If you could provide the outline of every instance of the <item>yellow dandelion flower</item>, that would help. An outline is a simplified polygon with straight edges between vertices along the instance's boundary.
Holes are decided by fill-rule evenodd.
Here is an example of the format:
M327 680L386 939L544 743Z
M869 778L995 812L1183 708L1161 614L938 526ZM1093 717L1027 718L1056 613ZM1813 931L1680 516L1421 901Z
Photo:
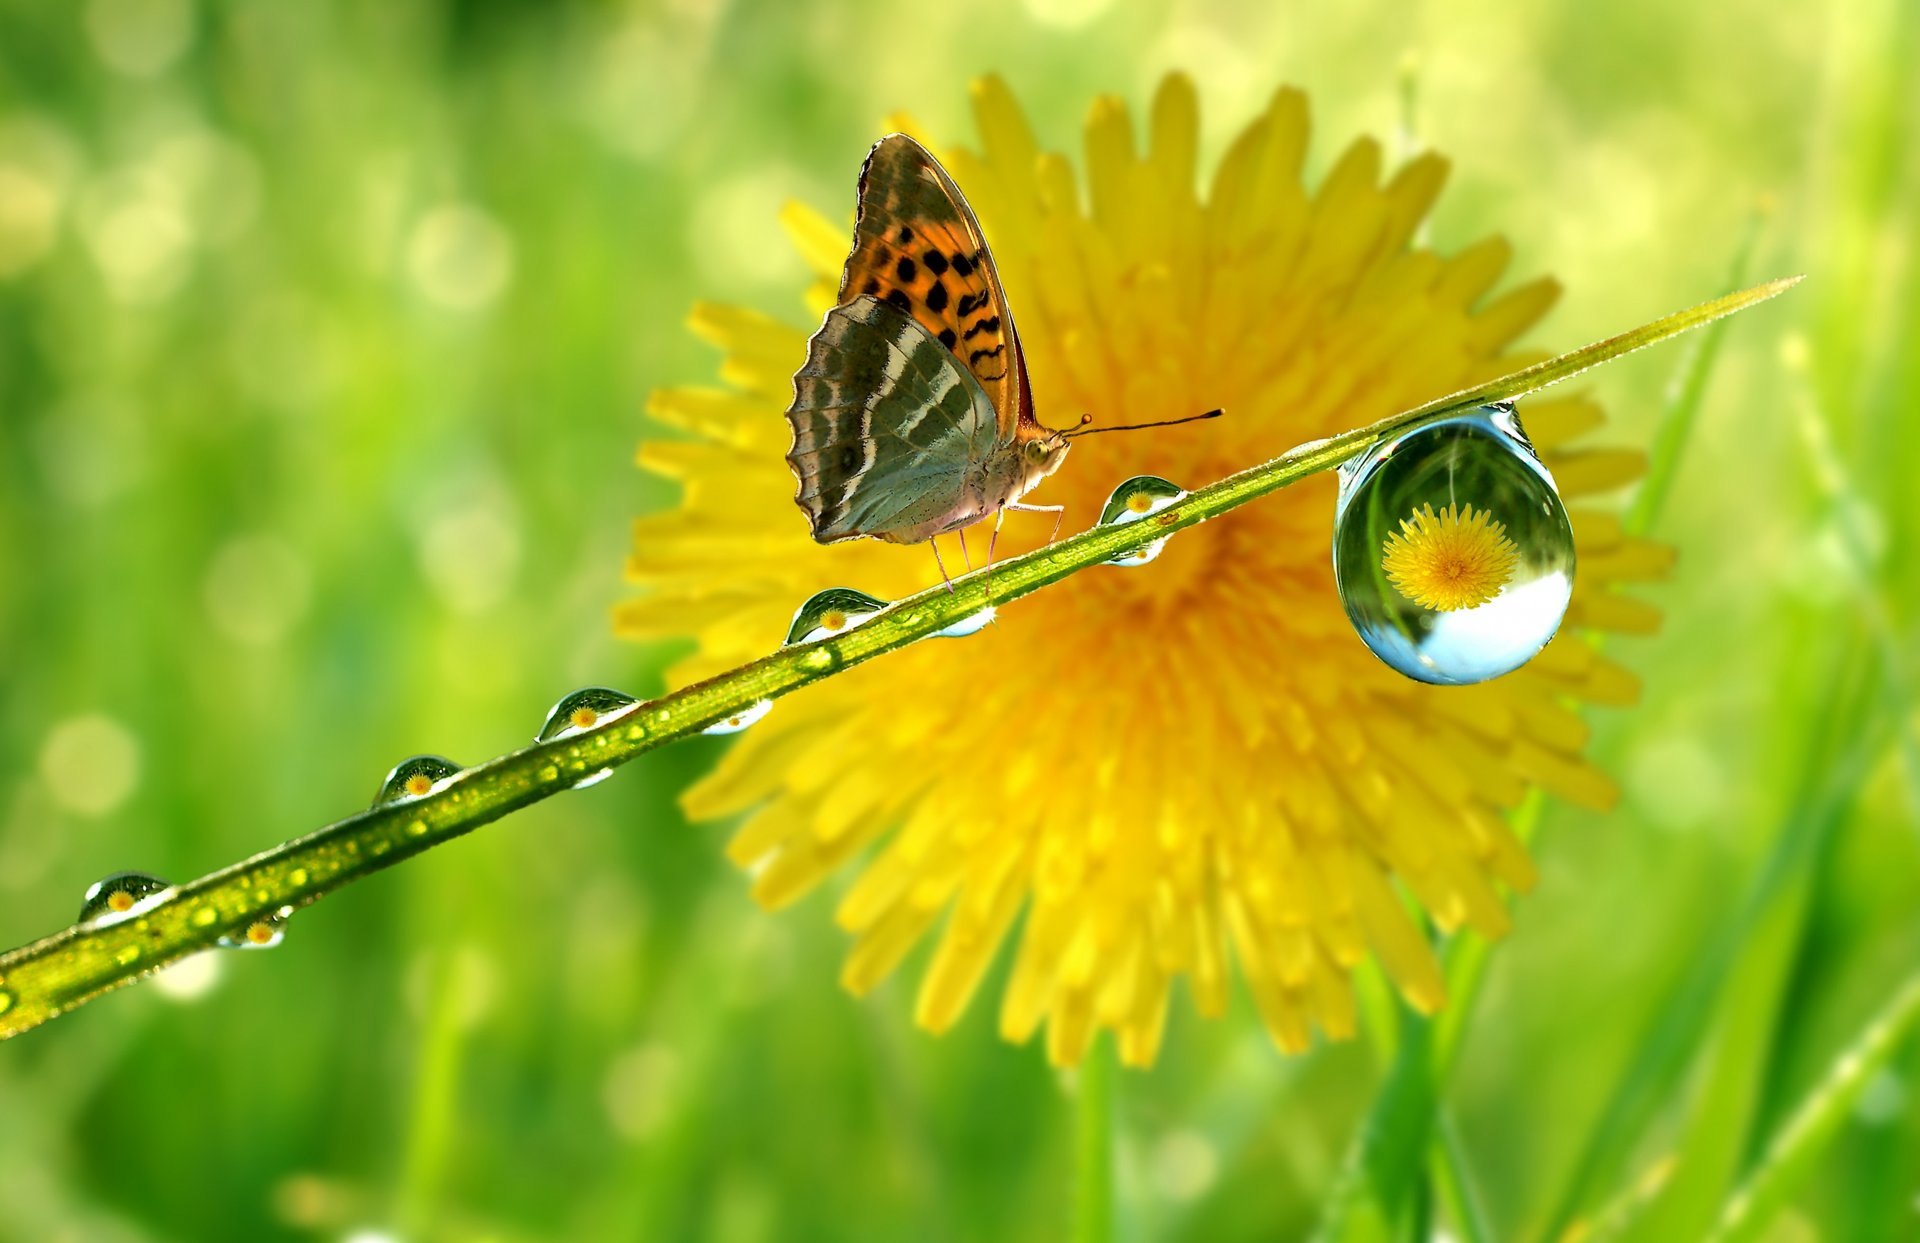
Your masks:
M1025 1042L1044 1024L1050 1059L1075 1064L1099 1028L1114 1030L1127 1063L1155 1059L1176 977L1204 1015L1222 1013L1237 968L1277 1044L1290 1051L1356 1031L1350 971L1370 953L1423 1012L1443 1004L1442 976L1407 895L1443 929L1507 930L1502 889L1526 889L1534 872L1502 816L1534 786L1591 806L1611 803L1614 787L1581 756L1588 734L1574 704L1631 702L1635 678L1570 632L1518 673L1480 687L1432 688L1394 675L1351 633L1327 555L1336 481L1324 475L1176 539L1150 569L1089 572L1020 602L971 639L919 644L786 699L684 796L690 816L743 818L728 850L767 907L783 906L865 856L836 916L854 942L841 979L856 994L875 988L924 939L937 941L918 983L917 1021L937 1033L959 1019L1004 941L1019 942L998 1019L1004 1037ZM1029 499L1067 505L1069 528L1093 522L1113 486L1140 473L1197 486L1303 441L1367 422L1541 358L1510 346L1556 299L1549 279L1490 294L1510 255L1497 237L1442 257L1413 242L1447 171L1440 156L1424 153L1384 178L1380 145L1365 138L1347 148L1314 191L1302 184L1308 102L1288 88L1234 142L1200 195L1196 91L1174 75L1155 94L1143 151L1119 100L1097 100L1085 124L1085 184L1064 156L1043 151L1003 82L977 84L978 152L933 144L979 214L1016 312L1042 418L1137 422L1224 405L1232 416L1194 429L1080 440L1070 461ZM649 413L690 436L644 444L640 464L682 484L678 507L638 521L629 577L646 591L617 614L630 638L692 637L697 649L669 675L682 684L764 654L799 601L832 585L897 599L932 580L927 550L872 541L816 546L794 501L785 410L810 331L831 302L847 252L856 150L836 222L796 205L782 219L819 278L792 322L715 304L695 307L691 328L723 350L722 386L659 390ZM1592 511L1574 514L1581 575L1568 626L1647 631L1657 615L1613 587L1662 573L1670 554ZM1528 404L1526 427L1570 502L1633 480L1645 466L1638 452L1571 447L1603 422L1597 405L1576 395ZM1051 517L1012 514L1000 537L1001 556L1044 543Z
M1509 581L1518 563L1517 549L1488 511L1475 512L1469 503L1460 514L1452 503L1437 515L1430 503L1400 523L1400 531L1390 534L1383 549L1382 566L1395 588L1414 603L1433 611L1449 612L1474 608L1495 598Z

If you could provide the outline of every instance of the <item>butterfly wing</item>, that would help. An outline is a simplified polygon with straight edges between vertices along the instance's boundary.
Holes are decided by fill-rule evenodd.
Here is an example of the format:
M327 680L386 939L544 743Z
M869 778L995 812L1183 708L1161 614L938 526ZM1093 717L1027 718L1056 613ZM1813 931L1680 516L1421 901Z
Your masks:
M869 535L905 543L916 542L978 517L978 465L995 451L998 435L996 410L986 391L935 335L891 303L864 294L830 311L809 345L808 359L795 377L795 400L787 412L794 442L787 458L800 484L795 499L808 515L814 538L823 543Z
M876 143L862 169L854 245L843 275L840 300L871 296L904 311L963 363L992 401L1002 439L1011 444L1021 423L1033 423L1032 402L1025 363L1005 294L979 224L956 184L923 145L897 132Z

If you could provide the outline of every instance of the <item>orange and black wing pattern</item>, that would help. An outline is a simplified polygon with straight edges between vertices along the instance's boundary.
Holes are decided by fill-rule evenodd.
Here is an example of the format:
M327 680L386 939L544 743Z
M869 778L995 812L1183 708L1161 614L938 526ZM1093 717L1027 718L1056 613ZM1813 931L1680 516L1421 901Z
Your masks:
M1024 360L1004 292L979 225L957 186L929 151L912 138L896 132L875 144L862 170L854 244L840 288L841 305L864 294L906 312L949 349L983 387L996 410L1002 441L1011 442L1020 423L1033 421L1031 396Z

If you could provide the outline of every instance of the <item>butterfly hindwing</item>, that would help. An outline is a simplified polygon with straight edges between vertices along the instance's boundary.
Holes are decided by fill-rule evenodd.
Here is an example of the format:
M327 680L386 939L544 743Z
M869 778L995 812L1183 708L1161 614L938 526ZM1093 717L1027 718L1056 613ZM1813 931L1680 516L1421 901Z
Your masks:
M826 543L868 534L910 543L946 529L967 511L969 480L998 442L997 413L986 391L939 340L911 316L872 296L860 295L830 311L809 345L808 360L795 376L795 399L787 414L794 436L788 459L800 484L795 499L808 515L815 539Z
M841 302L864 295L887 302L908 314L967 367L992 402L1003 439L1011 442L1021 421L1031 420L1032 406L1025 364L1005 294L979 225L957 186L927 150L907 135L893 133L876 144L863 167L853 252L847 263L840 291Z

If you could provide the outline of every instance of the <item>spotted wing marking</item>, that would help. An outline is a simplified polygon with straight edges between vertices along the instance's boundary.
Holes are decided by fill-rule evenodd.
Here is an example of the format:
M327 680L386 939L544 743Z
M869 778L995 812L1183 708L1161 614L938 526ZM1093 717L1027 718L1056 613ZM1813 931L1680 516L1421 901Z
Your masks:
M893 133L874 146L862 170L854 245L843 276L840 299L868 296L887 302L912 317L966 366L993 402L1003 439L1013 441L1018 425L1033 422L1031 395L1024 360L1003 287L977 221L956 184L926 149L907 135Z

